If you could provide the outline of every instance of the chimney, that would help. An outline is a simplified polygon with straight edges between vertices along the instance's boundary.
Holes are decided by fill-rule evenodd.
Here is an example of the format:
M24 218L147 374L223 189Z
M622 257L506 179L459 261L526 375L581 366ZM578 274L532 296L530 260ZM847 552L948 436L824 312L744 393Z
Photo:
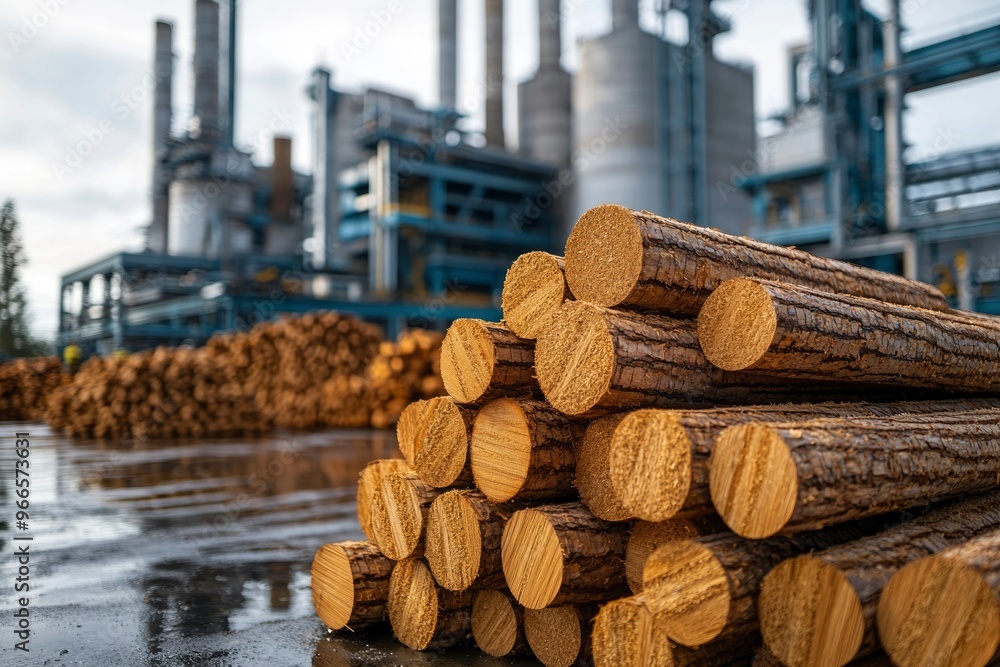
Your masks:
M314 102L313 111L314 118L313 133L313 186L311 198L311 220L315 246L312 252L312 264L316 269L330 268L338 240L336 200L336 195L332 191L335 180L332 138L333 132L332 108L331 73L323 68L317 68L312 72L311 96Z
M486 64L486 140L488 145L501 148L505 147L503 122L504 108L503 85L504 74L503 61L504 50L503 39L503 0L485 0Z
M561 29L560 0L538 0L539 18L539 69L559 66L561 53Z
M169 22L157 21L155 27L154 73L156 82L154 90L153 127L152 210L152 219L146 246L153 252L162 253L167 252L168 207L168 174L163 162L169 139L172 117L172 76L173 56L172 49L173 27Z
M194 85L194 113L190 128L192 136L203 138L217 138L220 130L219 113L220 102L219 97L220 54L219 7L215 0L195 0Z
M456 106L457 92L457 0L439 0L439 16L438 33L439 55L439 103L441 107L452 108Z
M227 16L227 59L225 71L227 76L226 87L225 112L225 131L226 143L230 146L234 146L235 124L236 72L237 38L236 34L237 22L237 0L229 0Z
M271 190L270 211L272 219L276 221L290 221L293 205L294 184L291 160L292 138L275 136L273 140L273 160L271 172L272 181Z
M618 32L638 28L639 22L639 13L638 0L612 0L612 9L613 31Z

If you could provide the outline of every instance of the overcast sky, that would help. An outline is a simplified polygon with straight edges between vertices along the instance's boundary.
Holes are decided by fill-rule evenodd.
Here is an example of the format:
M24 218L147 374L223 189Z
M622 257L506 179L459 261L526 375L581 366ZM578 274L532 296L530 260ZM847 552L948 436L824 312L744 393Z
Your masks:
M0 196L16 200L29 261L26 272L35 330L50 337L56 326L59 275L120 249L137 250L142 246L137 228L147 223L152 99L146 78L152 63L154 20L165 17L175 25L175 127L180 128L190 114L193 0L4 0L0 5ZM400 9L370 43L354 51L344 48L389 0L240 0L237 142L255 150L264 164L271 159L269 126L275 118L294 139L293 156L295 166L308 172L308 108L304 92L310 70L320 63L332 69L336 87L359 90L368 84L414 95L423 105L436 102L436 0L398 0ZM754 64L756 73L756 112L760 118L786 108L786 47L806 40L808 32L805 0L719 0L716 11L731 17L735 29L717 40L716 52L725 58ZM908 97L906 135L913 157L926 153L943 132L955 137L955 150L1000 142L1000 79L995 75ZM1000 17L996 0L904 0L906 45L928 41ZM516 136L516 83L530 77L536 64L535 0L507 0L507 136ZM460 0L459 101L468 98L483 75L482 0ZM610 0L562 0L565 14L563 65L575 68L575 40L610 29ZM653 31L656 24L652 0L643 0L643 23ZM481 125L481 109L467 108L473 125ZM81 141L94 147L85 157L76 153ZM885 3L871 2L877 12Z

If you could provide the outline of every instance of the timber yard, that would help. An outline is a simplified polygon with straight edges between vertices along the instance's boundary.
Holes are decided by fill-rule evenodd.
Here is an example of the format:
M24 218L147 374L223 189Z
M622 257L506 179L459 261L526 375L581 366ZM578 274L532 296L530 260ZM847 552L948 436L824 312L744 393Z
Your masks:
M1000 139L1000 7L974 0L761 0L404 0L289 9L265 44L246 38L274 8L231 0L182 0L187 15L158 18L181 0L161 0L141 9L147 89L129 105L143 112L144 170L140 244L68 233L81 209L57 215L64 176L101 171L74 149L43 191L31 169L3 165L7 200L0 216L0 537L4 665L429 665L513 665L643 667L983 667L1000 664ZM82 25L93 53L125 13L89 23L74 4L20 0L10 13L11 84L55 85L32 68L46 48L68 65L45 26ZM255 114L294 77L305 124L262 133L264 145L242 141L240 114ZM329 52L303 71L245 69L245 61L288 63L321 15L344 21ZM40 234L62 257L49 332L28 303L48 289L30 270ZM11 153L43 128L72 103L1 113ZM789 16L763 47L760 16ZM433 61L434 94L421 89L424 51ZM412 91L378 81L402 73L414 79ZM303 29L291 45L280 41L285 22Z

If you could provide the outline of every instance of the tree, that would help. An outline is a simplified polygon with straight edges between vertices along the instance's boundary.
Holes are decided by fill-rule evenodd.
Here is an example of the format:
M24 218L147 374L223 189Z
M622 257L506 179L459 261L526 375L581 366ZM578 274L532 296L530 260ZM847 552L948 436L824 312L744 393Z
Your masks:
M24 287L21 281L21 269L27 262L20 239L13 201L7 200L0 211L0 359L15 357L30 356L38 353L41 345L30 336L27 317L27 301Z

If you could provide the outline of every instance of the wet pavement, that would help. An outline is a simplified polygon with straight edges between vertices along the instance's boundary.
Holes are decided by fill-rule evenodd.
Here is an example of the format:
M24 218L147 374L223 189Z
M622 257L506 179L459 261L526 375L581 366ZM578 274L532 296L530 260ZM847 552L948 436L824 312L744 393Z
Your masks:
M531 661L491 659L471 648L423 654L399 646L387 629L364 639L327 631L313 614L309 585L312 553L323 543L363 537L355 515L356 476L368 461L396 453L393 434L373 431L332 431L245 440L120 442L69 439L40 424L0 422L0 552L0 665L245 665L337 667L348 666L538 664ZM30 593L30 621L30 653L15 650L13 585L18 573L13 551L27 542L11 540L30 535ZM31 432L29 530L15 530L14 432Z

